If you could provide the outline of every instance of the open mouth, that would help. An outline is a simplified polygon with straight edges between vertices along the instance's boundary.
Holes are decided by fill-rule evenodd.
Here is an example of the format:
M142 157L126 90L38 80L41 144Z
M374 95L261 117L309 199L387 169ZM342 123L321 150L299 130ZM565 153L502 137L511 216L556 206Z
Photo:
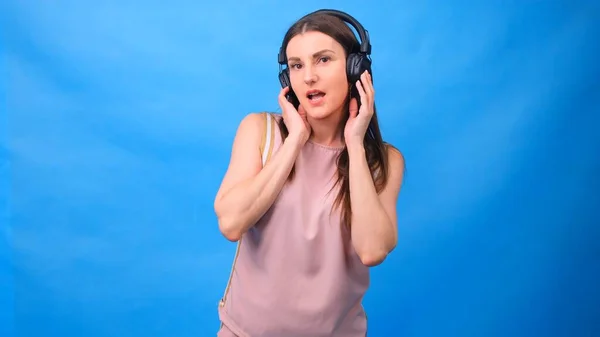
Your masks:
M325 93L317 90L312 90L307 93L307 98L312 101L315 101L321 99L324 95L325 97Z

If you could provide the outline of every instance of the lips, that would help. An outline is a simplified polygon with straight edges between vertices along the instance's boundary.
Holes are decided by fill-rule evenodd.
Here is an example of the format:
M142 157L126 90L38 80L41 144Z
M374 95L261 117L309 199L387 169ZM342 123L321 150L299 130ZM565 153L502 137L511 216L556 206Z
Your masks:
M325 93L319 90L314 89L306 92L306 97L308 98L308 102L310 106L315 107L322 106L325 102L324 98L325 94Z
M306 97L311 101L315 101L320 100L324 95L325 97L325 93L319 90L309 90L308 92L307 90Z

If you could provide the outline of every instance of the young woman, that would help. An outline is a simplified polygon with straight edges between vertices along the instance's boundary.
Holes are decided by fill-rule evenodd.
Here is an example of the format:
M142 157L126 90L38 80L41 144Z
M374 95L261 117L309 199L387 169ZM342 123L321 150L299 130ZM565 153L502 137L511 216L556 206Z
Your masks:
M229 166L214 203L220 230L228 240L238 242L233 269L218 311L222 325L217 336L260 337L340 336L349 337L366 336L367 322L361 301L369 285L369 267L380 264L397 244L396 205L404 170L404 160L399 151L382 141L375 111L374 92L370 70L368 36L353 18L342 12L323 10L309 14L293 24L285 36L280 52L280 62L288 66L279 73L283 88L278 97L283 114L249 113L240 123L234 142ZM360 43L346 22L356 25L362 38Z

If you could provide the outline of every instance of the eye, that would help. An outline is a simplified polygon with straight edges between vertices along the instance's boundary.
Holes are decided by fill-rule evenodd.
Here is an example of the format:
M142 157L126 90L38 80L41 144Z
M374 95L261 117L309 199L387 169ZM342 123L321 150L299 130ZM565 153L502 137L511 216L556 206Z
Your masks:
M320 58L319 61L322 62L326 62L331 59L327 56L324 56Z
M301 65L297 63L293 63L295 64L291 64L290 63L289 68L294 69L299 69L299 68Z

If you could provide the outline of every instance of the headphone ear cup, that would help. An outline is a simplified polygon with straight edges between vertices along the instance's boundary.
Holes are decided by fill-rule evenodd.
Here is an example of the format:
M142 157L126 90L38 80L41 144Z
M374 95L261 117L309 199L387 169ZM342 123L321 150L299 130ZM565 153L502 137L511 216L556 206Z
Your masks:
M347 63L347 75L350 86L350 97L355 98L360 108L361 102L360 95L356 86L356 82L360 79L360 77L366 69L371 74L371 62L369 58L365 55L360 53L352 53L348 56Z
M289 87L290 89L286 95L287 100L297 109L298 109L299 105L299 101L297 97L293 91L291 87L291 83L289 75L289 70L290 69L286 68L279 72L279 80L282 88Z
M347 74L348 80L353 86L360 78L360 77L365 70L371 72L371 62L366 55L358 53L352 53L348 56L347 63Z
M290 69L286 68L282 70L281 70L279 74L279 80L282 88L289 87L291 88L291 83L289 77L289 70Z

